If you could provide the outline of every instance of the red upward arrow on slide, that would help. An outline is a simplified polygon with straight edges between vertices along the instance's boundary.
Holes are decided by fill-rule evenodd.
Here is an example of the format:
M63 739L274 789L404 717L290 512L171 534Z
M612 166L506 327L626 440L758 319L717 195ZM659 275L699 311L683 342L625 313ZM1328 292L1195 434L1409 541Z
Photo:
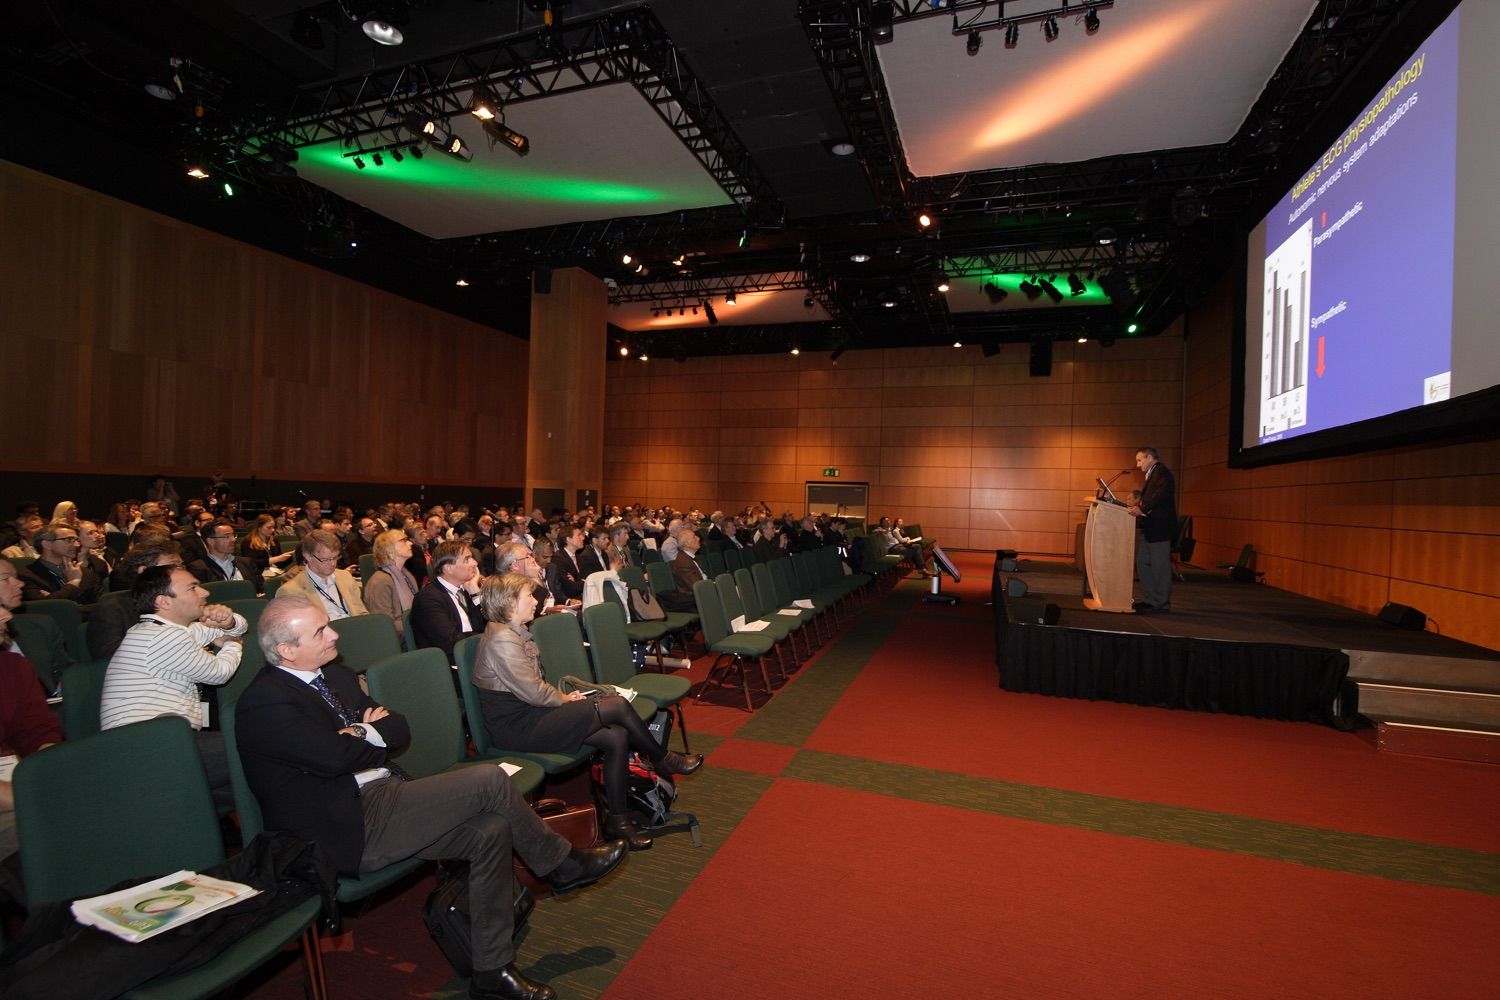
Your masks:
M1321 378L1324 374L1326 370L1325 357L1325 337L1319 336L1317 344L1317 364L1315 369L1317 376Z

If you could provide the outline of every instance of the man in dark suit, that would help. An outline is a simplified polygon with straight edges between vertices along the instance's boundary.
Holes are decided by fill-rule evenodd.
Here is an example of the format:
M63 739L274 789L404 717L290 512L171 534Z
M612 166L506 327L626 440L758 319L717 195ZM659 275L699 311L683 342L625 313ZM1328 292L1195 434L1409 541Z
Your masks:
M1174 479L1169 469L1160 461L1158 449L1145 446L1136 453L1136 466L1146 475L1139 501L1128 508L1130 514L1141 519L1136 551L1136 570L1142 586L1143 599L1134 604L1137 613L1156 613L1169 611L1172 584L1171 547L1177 528Z
M696 612L696 603L692 594L693 584L708 578L708 574L696 560L702 541L695 530L690 527L681 527L676 535L677 553L670 565L676 590L670 593L657 595L665 610Z
M410 857L468 860L473 973L468 994L477 1000L554 998L551 988L526 980L514 966L511 853L563 892L596 882L620 863L627 850L619 839L597 848L573 848L539 819L500 767L477 765L411 781L387 757L411 739L407 721L369 699L350 670L334 662L337 637L321 607L299 597L281 597L271 602L259 622L258 641L268 664L245 690L235 710L237 739L245 775L262 808L266 827L320 843L340 873L351 875L374 871Z
M81 543L77 529L65 521L55 521L48 524L34 536L33 541L40 554L38 559L20 568L19 577L23 587L23 601L48 599L67 600L83 605L92 604L102 591L104 583L89 564L80 561Z
M613 552L610 539L610 528L603 525L597 525L590 531L589 544L577 557L578 565L582 578L586 580L593 573L615 569Z
M454 662L453 655L454 646L463 637L484 631L485 621L476 600L480 583L477 562L469 545L458 541L441 542L434 553L431 565L432 580L420 589L413 599L410 611L410 624L417 648L435 647L442 650L450 664Z
M429 568L431 556L428 546L428 536L424 524L417 519L408 522L404 529L412 545L413 555L405 562L405 568L411 572L419 587L426 582L430 574Z
M264 590L263 577L255 564L248 559L234 554L236 539L232 522L225 518L217 518L206 525L200 533L206 556L187 563L186 567L201 583L219 580L243 580L251 583L258 595Z
M543 518L541 508L536 508L531 511L530 517L526 524L526 531L534 538L540 538L546 536L548 532L548 522Z
M736 527L732 520L726 518L722 511L713 511L710 516L711 526L708 533L707 540L709 551L724 551L730 549L742 548L743 544L738 540Z
M579 564L578 556L585 544L583 529L576 525L568 525L562 529L561 543L553 557L552 564L556 569L556 587L553 592L560 599L581 599L583 595L583 587L584 575Z

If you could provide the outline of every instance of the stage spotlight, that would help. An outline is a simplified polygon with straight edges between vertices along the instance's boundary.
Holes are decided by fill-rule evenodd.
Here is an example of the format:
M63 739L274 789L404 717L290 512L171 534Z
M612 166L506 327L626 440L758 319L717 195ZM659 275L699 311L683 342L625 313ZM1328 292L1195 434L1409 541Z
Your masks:
M1117 240L1118 236L1116 232L1112 227L1106 226L1101 226L1095 230L1094 236L1099 246L1108 246L1113 244Z
M1088 7L1085 14L1084 21L1084 25L1087 33L1091 35L1096 33L1099 30L1100 22L1097 9L1093 7Z
M1130 323L1126 329L1126 333L1132 335L1138 332L1139 328L1138 324L1134 323Z
M361 170L365 169L365 162L361 156L357 155L353 157L353 162L357 169Z
M737 295L735 291L731 290L725 295L725 301L727 305L735 305L737 302Z
M373 154L372 160L375 167L380 167L384 165L384 160L382 154L378 151Z
M634 259L632 255L629 251L622 251L620 255L620 260L622 264L629 265L633 263Z
M235 193L233 186L227 181L223 183L222 188L225 197L230 198L234 197Z
M962 341L955 341L952 345L953 348L962 348Z
M677 253L671 260L671 264L676 267L682 267L685 262L685 254L681 253Z
M634 269L635 274L643 276L647 274L648 272L647 266L642 262L637 262Z
M873 41L877 44L889 42L893 36L894 4L888 0L877 0L872 5L870 11L870 27Z
M1008 297L1008 291L999 285L993 282L987 282L983 285L983 289L991 304L998 304L1003 301Z
M456 287L465 288L470 286L470 282L464 277L458 277L455 282Z
M1047 42L1055 41L1059 34L1058 24L1055 16L1050 16L1042 22L1044 37Z
M201 180L209 178L210 174L207 168L207 162L199 158L189 158L185 165L186 174L191 178L197 180Z
M512 129L502 121L485 121L482 126L484 130L493 142L497 142L509 148L519 156L523 157L529 154L530 147L528 138Z
M483 122L493 121L500 114L500 103L492 91L485 87L476 87L472 93L469 108L469 113Z
M1083 295L1087 292L1087 287L1077 274L1070 272L1067 277L1070 293L1074 298Z
M170 70L156 74L143 85L146 92L151 96L163 101L173 101L184 92L179 69L182 63L181 59L174 57L169 60Z
M871 259L869 253L860 252L856 252L850 255L850 261L857 263L863 263L867 262Z
M718 325L718 318L710 302L706 298L702 302L703 309L710 325Z
M1077 343L1084 344L1088 342L1088 338L1085 336L1081 336L1077 339Z
M1064 296L1051 280L1044 278L1038 278L1037 283L1038 287L1055 303L1061 302Z
M423 158L424 153L423 149L418 145L414 144L408 147L410 153L414 158L419 159Z
M947 293L951 287L946 277L940 274L937 279L936 290L941 293Z
M917 220L918 223L921 228L929 228L933 223L933 218L929 213L924 211L918 215Z
M794 346L790 350L790 354L794 356L800 355L800 349Z
M619 353L621 356L628 357L630 352L627 345L622 344L619 349Z
M389 153L393 161L399 163L404 160L404 155L399 148L391 148Z
M980 50L982 43L982 38L979 31L976 29L970 31L967 38L966 48L967 54L971 57L976 56Z
M649 360L648 355L644 352L638 355L638 361L645 362Z
M814 309L815 305L815 299L811 294L805 296L803 302L804 308L810 311Z
M293 41L307 49L320 50L326 46L323 34L321 20L313 9L305 9L295 16L291 32L291 37Z
M1019 283L1018 288L1026 297L1030 301L1036 301L1042 293L1041 287L1030 280L1023 280Z
M828 146L829 151L835 155L840 156L848 156L853 154L856 150L854 144L846 139L842 140L830 140Z
M456 158L467 162L472 160L473 154L468 148L461 137L453 134L443 147L444 151Z
M1017 47L1020 33L1020 28L1018 23L1013 22L1006 26L1004 41L1005 47L1009 49L1013 49Z
M362 25L362 30L370 39L383 46L400 46L404 41L404 36L400 29L389 21L376 16L365 19Z

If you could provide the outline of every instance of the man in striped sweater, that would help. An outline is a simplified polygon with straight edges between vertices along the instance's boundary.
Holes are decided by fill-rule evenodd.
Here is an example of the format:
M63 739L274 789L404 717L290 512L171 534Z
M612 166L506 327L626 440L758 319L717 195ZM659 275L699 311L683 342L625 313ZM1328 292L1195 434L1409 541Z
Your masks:
M198 684L222 685L232 678L240 664L246 621L222 605L208 605L208 593L191 573L180 566L157 566L142 570L131 591L141 618L126 634L107 668L101 702L101 729L108 729L167 715L181 716L192 726L216 803L230 805L233 799L222 734L206 730Z

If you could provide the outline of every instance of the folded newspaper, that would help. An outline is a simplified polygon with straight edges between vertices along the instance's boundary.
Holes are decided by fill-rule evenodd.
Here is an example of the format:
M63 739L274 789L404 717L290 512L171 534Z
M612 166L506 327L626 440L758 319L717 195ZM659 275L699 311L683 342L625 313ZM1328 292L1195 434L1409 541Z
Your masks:
M222 880L190 871L182 870L125 890L75 901L71 905L72 914L81 923L98 928L132 943L143 941L219 909L259 894L260 890L244 884Z

